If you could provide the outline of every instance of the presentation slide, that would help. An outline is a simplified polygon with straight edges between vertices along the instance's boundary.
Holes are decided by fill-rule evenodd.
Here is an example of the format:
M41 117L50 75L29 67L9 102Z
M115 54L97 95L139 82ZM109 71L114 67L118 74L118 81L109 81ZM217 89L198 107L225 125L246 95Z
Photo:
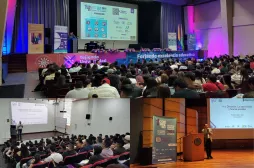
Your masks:
M18 125L19 121L21 121L23 125L27 125L42 124L47 124L48 122L48 109L46 104L32 103L15 102L11 102L11 108L12 120L13 124L14 124Z
M108 40L115 40L136 41L137 39L137 9L132 8L128 8L113 6L98 4L93 3L81 2L80 21L81 29L80 27L81 34L81 39Z
M210 115L211 125L213 128L220 129L253 129L254 127L254 121L253 123L254 115L254 99L210 99Z

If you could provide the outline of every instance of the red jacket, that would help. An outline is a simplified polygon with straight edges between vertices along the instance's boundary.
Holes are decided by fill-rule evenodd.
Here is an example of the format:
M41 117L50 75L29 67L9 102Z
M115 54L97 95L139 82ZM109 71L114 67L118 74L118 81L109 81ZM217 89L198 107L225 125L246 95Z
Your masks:
M209 92L215 92L221 90L225 90L224 85L221 83L217 82L215 83L209 82L207 83L202 85L204 91Z

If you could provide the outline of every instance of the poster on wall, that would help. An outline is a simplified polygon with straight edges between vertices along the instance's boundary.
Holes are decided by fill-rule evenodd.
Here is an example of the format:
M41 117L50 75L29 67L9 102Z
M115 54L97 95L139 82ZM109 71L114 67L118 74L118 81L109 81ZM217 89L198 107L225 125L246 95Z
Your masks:
M39 54L44 53L44 25L42 24L28 24L28 53L31 54Z
M194 34L188 34L187 45L188 43L188 50L196 50L196 35Z
M152 164L156 164L172 162L176 162L177 160L177 134L176 136L177 130L176 131L177 126L177 122L176 118L170 118L154 116L153 119L153 145Z
M175 33L168 33L168 48L172 50L173 51L177 51L177 34Z
M54 53L67 53L67 48L68 44L67 46L68 36L68 27L64 26L55 26L54 39Z

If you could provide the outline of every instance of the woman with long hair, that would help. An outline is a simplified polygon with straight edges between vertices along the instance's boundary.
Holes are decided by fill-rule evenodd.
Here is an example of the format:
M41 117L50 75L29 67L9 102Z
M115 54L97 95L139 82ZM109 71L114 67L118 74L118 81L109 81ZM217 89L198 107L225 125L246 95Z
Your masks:
M235 87L232 83L231 80L231 76L229 74L225 74L225 76L224 74L220 81L223 85L224 84L225 89L227 90L231 89L235 89Z

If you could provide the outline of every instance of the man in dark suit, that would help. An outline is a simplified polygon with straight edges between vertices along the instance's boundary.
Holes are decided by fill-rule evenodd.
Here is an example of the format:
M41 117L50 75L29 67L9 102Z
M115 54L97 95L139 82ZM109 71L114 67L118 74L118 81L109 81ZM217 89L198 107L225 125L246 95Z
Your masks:
M63 159L68 156L75 155L77 153L74 149L74 145L73 144L69 144L67 148L67 151L62 154L63 155Z

